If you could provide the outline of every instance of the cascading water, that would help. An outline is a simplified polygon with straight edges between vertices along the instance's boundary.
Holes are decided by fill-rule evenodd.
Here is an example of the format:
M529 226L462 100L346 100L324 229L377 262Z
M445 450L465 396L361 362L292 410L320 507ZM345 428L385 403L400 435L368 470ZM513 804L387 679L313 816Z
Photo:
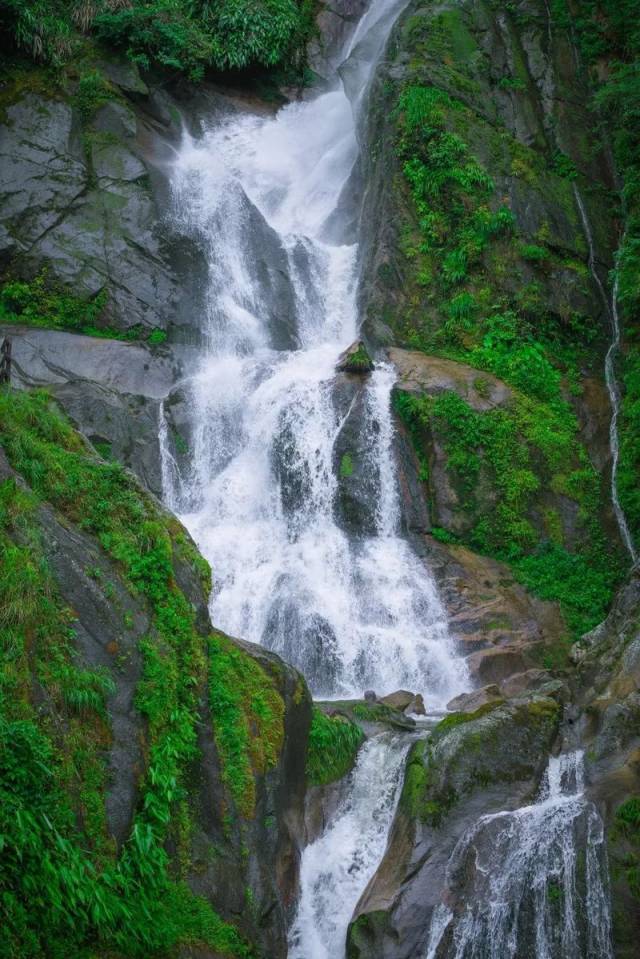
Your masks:
M434 707L465 686L465 671L451 646L444 611L430 575L400 534L400 512L394 470L390 400L393 372L380 363L363 386L361 434L366 439L371 528L348 531L335 515L338 483L333 449L347 418L336 397L337 356L357 337L358 248L354 231L354 172L358 157L356 125L374 67L405 0L374 0L338 59L340 65L330 90L304 102L289 104L274 116L232 115L196 140L186 135L176 161L173 180L177 226L205 244L209 260L208 306L204 324L207 355L189 385L193 424L191 466L181 474L164 441L163 470L167 502L179 513L215 570L212 618L224 630L273 649L304 672L314 692L326 696L360 694L367 686L383 692L402 686L423 690Z
M619 446L618 423L621 402L620 391L615 372L615 362L620 349L621 339L621 330L618 299L619 287L619 279L617 274L610 302L598 272L592 229L584 202L578 187L574 182L574 192L589 250L589 268L598 289L605 310L605 314L609 319L612 331L612 338L605 359L605 379L610 401L612 414L610 424L610 445L612 460L611 493L614 512L623 542L634 564L638 561L638 554L619 497L617 480L619 463Z
M550 760L538 803L517 810L484 816L458 842L447 868L447 895L455 897L457 887L465 889L460 908L441 905L434 911L425 959L545 959L608 959L612 956L609 895L603 823L594 805L584 796L583 753L574 751Z
M301 866L301 893L297 915L290 934L289 959L336 959L344 954L347 928L355 907L384 853L388 833L398 801L402 783L401 771L409 746L406 738L385 734L365 743L352 774L349 789L326 832L304 851Z

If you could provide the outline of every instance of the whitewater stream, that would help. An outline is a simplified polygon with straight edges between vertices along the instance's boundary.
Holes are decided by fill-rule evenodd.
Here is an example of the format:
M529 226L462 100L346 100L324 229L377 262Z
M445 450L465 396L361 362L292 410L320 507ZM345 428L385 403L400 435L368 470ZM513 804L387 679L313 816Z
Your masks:
M584 753L577 751L551 758L537 803L517 810L483 816L459 841L447 866L447 887L455 893L456 886L464 886L464 901L457 911L442 903L434 912L425 959L524 959L529 956L542 959L612 959L607 864L603 823L594 805L584 797Z
M290 935L289 959L337 959L344 954L346 931L356 905L383 856L402 785L401 773L410 743L407 736L384 734L366 742L361 750L344 797L327 829L303 854L300 880L301 888L299 908Z
M403 537L394 461L391 404L393 369L381 362L357 389L335 373L337 358L358 336L358 119L374 69L404 0L373 0L338 57L335 77L315 97L286 106L274 115L232 114L194 138L185 134L172 177L178 228L197 238L209 254L207 309L203 321L206 355L188 386L193 446L189 469L180 471L164 442L163 473L165 499L186 524L215 571L211 610L214 623L229 633L271 648L304 673L314 694L326 697L359 696L368 687L382 694L401 687L422 691L432 707L442 706L465 685L465 671L451 644L444 610L430 574ZM333 448L355 403L360 413L358 424L366 454L369 523L361 530L349 528L336 513L339 473Z

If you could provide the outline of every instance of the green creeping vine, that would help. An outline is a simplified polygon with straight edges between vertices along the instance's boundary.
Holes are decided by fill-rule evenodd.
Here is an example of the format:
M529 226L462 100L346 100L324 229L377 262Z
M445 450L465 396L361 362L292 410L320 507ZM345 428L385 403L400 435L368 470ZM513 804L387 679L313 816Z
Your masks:
M307 758L307 775L309 784L313 786L325 785L344 777L353 767L357 752L364 738L360 727L342 715L327 716L318 708L314 706L309 741L309 750Z
M138 957L165 952L180 942L203 942L222 954L247 959L253 954L234 928L223 922L204 899L194 896L182 882L172 878L165 843L173 827L173 813L185 796L184 773L195 754L199 691L206 680L206 645L196 628L194 611L176 583L173 568L174 549L184 553L185 544L173 544L170 518L164 517L118 465L99 461L41 392L29 394L0 391L0 442L10 463L31 487L26 493L11 478L0 484L0 546L3 574L0 590L0 845L0 954L23 959L45 956L85 956L88 948ZM153 620L143 645L144 673L136 694L136 706L148 718L147 767L141 786L141 801L130 836L118 857L107 839L103 803L106 775L104 755L110 736L103 702L113 686L105 674L78 668L73 659L74 615L60 604L38 537L39 503L48 501L67 521L96 536L132 593L145 598ZM44 693L43 706L36 711L31 701L34 672Z

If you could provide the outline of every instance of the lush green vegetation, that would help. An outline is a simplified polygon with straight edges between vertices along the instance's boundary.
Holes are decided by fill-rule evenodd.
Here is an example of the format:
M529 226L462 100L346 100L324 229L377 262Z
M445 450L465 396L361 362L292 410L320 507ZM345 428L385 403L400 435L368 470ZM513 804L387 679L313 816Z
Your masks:
M0 289L0 323L17 324L61 330L109 339L135 340L146 339L151 345L158 345L166 341L166 333L158 329L150 331L135 326L125 331L117 330L105 323L102 318L107 301L106 291L89 300L80 299L63 286L50 281L45 272L41 272L31 281L13 280L4 283Z
M407 424L419 449L428 435L435 436L446 452L448 467L460 497L460 507L470 525L461 540L474 549L511 564L515 577L543 599L559 601L572 637L577 638L604 618L619 576L619 567L611 557L597 519L600 502L600 481L577 438L577 424L570 407L559 400L548 404L518 393L510 406L477 413L456 393L446 392L435 398L421 397L399 392L395 396L396 409ZM549 490L576 503L582 531L582 548L577 552L566 549L562 516L548 501ZM450 533L446 538L454 543L457 538Z
M404 179L401 230L404 283L398 314L382 316L410 347L463 362L499 377L514 388L514 400L500 408L479 414L453 393L432 400L398 393L395 404L410 430L421 465L421 478L429 485L428 449L434 440L445 450L449 473L460 503L458 530L436 528L435 535L447 542L459 541L510 564L516 578L544 598L560 600L570 634L575 638L603 618L627 560L602 530L609 492L591 464L581 437L573 399L581 395L584 375L600 375L608 332L574 306L588 294L588 273L582 257L565 253L545 221L534 235L518 235L521 228L478 155L492 159L491 169L532 186L543 183L576 231L576 249L584 251L571 183L581 176L570 158L556 149L545 158L543 146L525 147L505 131L485 122L472 107L480 94L486 96L477 38L471 33L463 10L418 13L407 21L405 42L415 57L398 95L396 113L396 148ZM621 421L623 448L619 485L632 522L639 509L640 448L637 443L640 383L631 355L627 364L627 392ZM513 73L498 83L498 88L524 96L529 82L526 66L516 61ZM621 299L628 303L631 278L637 270L621 281ZM589 17L608 4L587 3ZM547 287L553 274L556 292L551 303ZM563 302L557 297L558 277L562 276Z
M634 897L640 900L640 797L636 796L626 801L616 810L613 827L610 834L610 841L616 845L613 861L613 871L614 877L624 877L629 888Z
M218 634L209 639L209 700L215 739L222 765L222 778L239 812L247 819L255 814L255 776L263 774L277 764L284 738L284 702L264 668L241 651L222 635Z
M193 79L199 79L207 69L224 70L283 65L300 67L304 59L304 47L312 28L312 0L133 0L125 3L118 0L17 0L4 0L0 12L0 30L7 46L14 44L36 60L60 65L77 55L88 37L121 50L134 62L146 69L153 66L185 73Z
M98 460L43 393L25 393L0 392L0 442L12 466L29 483L26 491L11 477L0 485L0 550L3 574L0 589L0 832L0 953L19 958L60 955L82 956L88 946L134 957L170 950L179 942L203 942L225 955L248 958L252 951L203 899L193 896L171 864L164 846L185 810L187 769L195 756L200 691L207 679L206 639L196 629L194 610L175 580L175 557L190 560L207 586L210 573L174 520L161 514L119 466ZM148 722L146 761L138 809L130 835L118 856L106 832L104 801L107 774L105 749L110 737L106 700L114 687L111 675L78 665L75 655L75 614L61 603L40 542L38 508L47 501L71 524L96 537L129 591L148 606L151 624L142 646L144 670L136 692L136 705ZM34 700L34 682L41 693Z
M357 752L364 738L363 734L359 726L340 714L326 716L318 707L314 706L309 741L309 750L307 760L307 773L309 784L314 786L328 784L345 776L353 767Z

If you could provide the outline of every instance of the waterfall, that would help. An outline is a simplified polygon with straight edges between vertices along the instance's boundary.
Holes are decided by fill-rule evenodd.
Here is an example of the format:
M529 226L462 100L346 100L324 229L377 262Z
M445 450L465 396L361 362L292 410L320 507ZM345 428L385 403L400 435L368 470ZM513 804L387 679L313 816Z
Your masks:
M385 734L367 742L361 750L349 784L348 791L325 834L304 850L301 866L301 893L297 915L290 934L289 959L336 959L344 955L346 932L355 907L382 857L402 786L401 773L409 746L406 737Z
M593 234L585 205L578 187L574 182L574 192L589 250L589 268L597 287L607 316L611 324L612 338L605 359L605 378L611 406L610 437L610 446L612 459L611 494L614 512L623 542L634 564L638 561L638 555L619 497L617 480L619 463L619 446L618 423L621 399L619 387L615 372L615 362L620 349L621 339L621 329L618 303L619 279L617 271L610 302L598 272Z
M421 690L435 708L466 686L466 672L451 643L444 611L432 577L402 535L393 454L393 426L390 398L394 372L384 362L360 382L335 374L336 359L358 335L357 163L359 150L356 129L373 72L404 0L373 0L338 58L339 65L328 90L282 108L273 116L232 113L195 138L185 134L172 176L176 228L196 238L208 254L209 269L206 310L201 322L206 354L186 386L192 420L189 467L170 456L166 427L162 437L164 494L213 566L215 582L210 608L214 622L229 633L267 646L303 671L314 694L329 696L361 695L368 686L384 693L401 686ZM351 430L356 414L358 447L365 475L359 491L369 520L357 529L345 522L339 511L340 465L335 462L335 444Z
M460 839L448 863L446 880L448 905L441 904L434 910L425 959L522 959L533 955L539 959L612 959L609 895L604 826L595 806L584 795L584 755L579 751L551 758L537 803L517 810L484 816ZM459 908L450 904L462 888Z

